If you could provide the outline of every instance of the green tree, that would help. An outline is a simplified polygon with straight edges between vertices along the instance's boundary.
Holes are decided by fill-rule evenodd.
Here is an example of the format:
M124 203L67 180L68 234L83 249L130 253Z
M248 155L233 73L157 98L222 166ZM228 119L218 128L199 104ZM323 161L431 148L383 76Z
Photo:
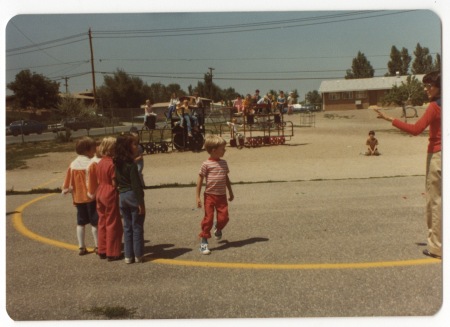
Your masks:
M423 84L414 76L409 75L407 78L406 82L401 82L400 86L394 85L390 91L381 99L382 105L395 104L398 106L402 106L406 101L412 105L421 105L427 100L427 96L423 90Z
M275 99L278 95L278 92L274 89L270 89L268 92L268 94L275 96Z
M398 71L402 76L400 72L402 67L402 63L400 51L394 46L392 46L390 56L390 60L387 65L388 67L388 71L387 76L395 76Z
M433 66L433 71L437 70L441 70L441 57L439 53L437 53L436 56Z
M15 98L15 106L19 108L24 108L31 107L33 110L45 108L50 109L56 108L59 100L59 83L52 81L40 74L35 73L28 70L22 70L15 76L15 80L7 84L7 88L14 92Z
M146 98L146 99L150 99L152 103L167 102L169 101L171 94L168 95L166 89L165 85L164 85L160 83L152 83L149 88Z
M395 46L392 46L391 51L390 58L391 58L389 62L388 63L388 72L387 76L396 76L397 72L401 75L406 75L408 74L409 66L411 59L409 55L408 51L406 48L402 48L402 49L401 53Z
M225 101L227 103L230 101L234 100L239 94L240 93L236 92L234 88L230 87L229 88L221 90L220 95L220 99Z
M178 84L170 84L166 86L165 91L165 98L164 102L169 101L170 98L172 94L173 93L175 92L178 96L178 97L182 96L187 95L185 91L180 88L182 87Z
M140 105L144 103L149 93L149 87L138 77L133 77L127 74L125 71L119 69L111 76L106 75L104 78L104 83L97 92L104 107L117 108L133 108L140 107Z
M316 90L312 91L309 91L306 95L306 101L311 104L321 104L322 102L322 98L318 91Z
M85 105L83 101L75 98L69 95L67 95L62 97L56 109L57 113L59 114L60 118L79 117L92 117L95 113L95 109L93 106L89 106Z
M346 73L345 79L370 78L374 76L374 70L370 63L362 52L358 51L358 52L357 56L353 59L352 64L352 69L348 69Z
M403 47L401 53L402 67L400 73L401 71L401 75L407 75L409 72L409 67L412 59L407 49Z
M428 48L424 47L420 47L422 46L418 42L416 48L414 52L415 58L412 65L412 73L415 74L425 74L430 72L433 71L433 60Z
M195 88L191 89L193 92L198 92L198 93L200 97L204 97L213 100L214 102L217 101L222 100L223 92L223 90L215 84L214 84L211 76L209 73L205 73L207 74L204 74L204 80L203 82L199 81L197 82L197 86Z

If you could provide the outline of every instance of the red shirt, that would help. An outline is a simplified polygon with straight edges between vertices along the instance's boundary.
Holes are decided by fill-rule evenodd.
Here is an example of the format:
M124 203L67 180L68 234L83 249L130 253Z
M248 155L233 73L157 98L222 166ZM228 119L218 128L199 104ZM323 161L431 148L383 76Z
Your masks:
M408 133L416 136L423 132L430 125L429 132L429 136L428 153L433 153L441 151L441 106L437 102L433 101L429 105L426 110L425 114L414 124L408 124L396 119L392 123L392 125Z

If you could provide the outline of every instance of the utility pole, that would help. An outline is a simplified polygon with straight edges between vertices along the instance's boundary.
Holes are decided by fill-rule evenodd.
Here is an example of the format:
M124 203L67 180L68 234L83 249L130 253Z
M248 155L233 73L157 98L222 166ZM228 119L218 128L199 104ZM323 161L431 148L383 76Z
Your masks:
M210 93L210 97L212 101L214 99L212 99L213 97L213 93L212 95L213 89L213 76L212 71L215 69L211 67L207 68L209 69L210 79L211 77Z
M92 41L92 37L91 28L89 28L89 41L90 45L91 63L91 69L92 75L93 89L94 105L98 104L97 103L96 87L95 78L94 59Z
M68 82L69 78L67 77L62 78L65 80L65 85L64 83L65 88L65 92L67 95L68 91Z

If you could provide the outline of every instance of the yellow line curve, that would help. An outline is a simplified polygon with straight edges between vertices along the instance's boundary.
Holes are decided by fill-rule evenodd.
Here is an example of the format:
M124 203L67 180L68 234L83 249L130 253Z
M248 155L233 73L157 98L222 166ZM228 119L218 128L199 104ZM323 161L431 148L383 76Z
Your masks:
M321 270L344 269L357 269L380 268L423 265L441 263L440 259L429 258L409 260L387 261L376 262L336 263L296 264L269 263L265 264L261 263L248 263L199 261L195 261L168 259L157 258L150 261L154 263L190 267L215 268L238 269L280 270ZM22 213L28 206L45 199L55 194L47 194L34 199L18 207L13 217L13 227L23 235L29 238L42 243L74 251L78 251L77 245L67 243L44 237L31 231L23 224Z

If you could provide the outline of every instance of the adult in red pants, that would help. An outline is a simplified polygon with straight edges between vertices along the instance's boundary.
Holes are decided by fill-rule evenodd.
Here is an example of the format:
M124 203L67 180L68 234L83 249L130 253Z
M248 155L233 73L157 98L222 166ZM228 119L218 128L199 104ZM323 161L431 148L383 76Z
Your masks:
M387 116L386 114L377 110L378 117L391 122L393 126L413 135L420 135L429 125L429 140L427 152L426 175L426 220L428 229L427 242L427 249L423 250L423 254L431 257L438 258L442 258L442 183L441 142L441 111L442 107L441 96L441 71L435 71L427 74L423 77L424 89L430 101L425 113L415 124L408 124L392 117Z

